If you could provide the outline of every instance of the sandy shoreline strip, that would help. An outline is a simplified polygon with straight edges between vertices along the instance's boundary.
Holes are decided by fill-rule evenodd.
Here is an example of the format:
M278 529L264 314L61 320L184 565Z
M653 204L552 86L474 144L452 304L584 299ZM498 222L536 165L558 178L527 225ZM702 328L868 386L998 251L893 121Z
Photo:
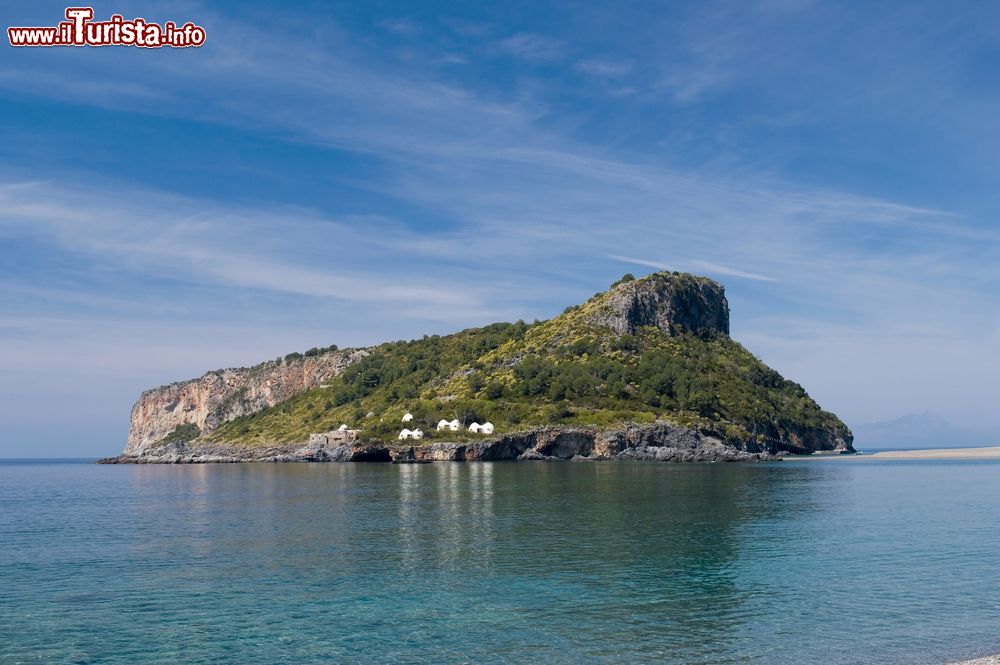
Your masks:
M943 449L915 450L883 451L868 455L852 456L844 456L858 459L889 459L908 460L927 459L931 460L950 459L1000 459L1000 446L988 447Z
M995 655L967 661L963 661L959 663L954 663L951 665L1000 665L1000 655Z
M790 455L783 458L790 461L798 460L920 460L975 459L1000 459L1000 446L985 447L915 450L898 450L884 451L868 454L864 453L853 455L822 454L814 455Z

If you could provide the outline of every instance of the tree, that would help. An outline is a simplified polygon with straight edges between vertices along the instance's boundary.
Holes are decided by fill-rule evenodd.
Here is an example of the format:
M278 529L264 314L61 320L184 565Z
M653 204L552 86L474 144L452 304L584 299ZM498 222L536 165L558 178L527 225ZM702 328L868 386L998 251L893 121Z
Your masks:
M478 371L473 371L468 376L468 382L470 390L474 394L479 392L483 388L484 382L482 375Z

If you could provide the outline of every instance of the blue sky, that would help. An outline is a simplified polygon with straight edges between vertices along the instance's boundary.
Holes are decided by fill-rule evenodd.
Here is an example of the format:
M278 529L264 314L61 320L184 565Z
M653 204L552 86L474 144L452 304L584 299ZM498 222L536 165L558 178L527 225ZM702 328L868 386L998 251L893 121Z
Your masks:
M320 344L363 345L503 320L546 318L602 289L625 272L645 273L661 267L707 274L727 285L734 337L854 425L929 410L954 421L1000 428L1000 223L1000 5L993 3L764 1L617 3L406 3L99 2L94 14L196 22L208 30L205 47L185 50L0 48L0 423L0 456L110 455L122 448L131 405L141 390L224 366L240 366ZM65 4L3 2L4 25L55 25Z

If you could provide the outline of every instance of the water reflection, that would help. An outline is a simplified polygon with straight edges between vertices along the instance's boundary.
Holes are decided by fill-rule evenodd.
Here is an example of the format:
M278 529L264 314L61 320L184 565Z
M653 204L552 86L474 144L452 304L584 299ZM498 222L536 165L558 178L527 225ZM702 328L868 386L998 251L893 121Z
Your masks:
M808 510L809 492L797 497L787 476L747 467L596 464L482 464L372 465L199 466L178 468L134 467L132 473L138 524L160 524L159 531L144 531L133 545L135 557L149 557L159 549L159 571L192 590L223 577L239 580L250 568L260 580L287 578L289 571L321 584L309 597L315 602L357 602L358 596L380 598L392 590L423 589L415 603L440 595L442 618L479 608L516 623L529 597L539 639L597 657L620 654L623 642L634 655L657 653L667 643L674 657L704 655L706 643L725 651L736 641L753 638L751 603L760 589L739 582L743 524L758 518L781 519L781 503L796 502L799 510ZM580 636L577 623L604 622L600 632ZM357 589L357 581L367 579L379 587ZM163 522L164 512L173 512L173 519Z
M399 534L399 546L402 564L408 569L412 569L418 560L418 546L417 539L422 529L420 522L420 508L418 500L421 484L421 465L407 464L399 466L396 474L398 478Z
M63 653L80 662L216 662L250 651L246 662L497 662L837 663L922 661L949 645L984 646L983 634L1000 634L998 597L1000 464L842 464L819 462L805 465L668 465L649 463L495 463L414 465L341 464L94 467L24 480L9 473L0 484L0 574L0 621L16 639L15 660L58 662ZM804 639L803 627L821 627Z

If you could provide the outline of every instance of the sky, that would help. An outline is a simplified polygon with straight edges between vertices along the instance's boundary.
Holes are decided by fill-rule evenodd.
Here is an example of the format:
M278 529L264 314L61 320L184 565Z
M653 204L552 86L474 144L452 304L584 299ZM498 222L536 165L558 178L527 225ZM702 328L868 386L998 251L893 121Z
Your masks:
M508 320L545 319L605 288L623 274L669 269L708 275L726 285L733 336L852 426L929 411L955 423L1000 429L1000 4L993 2L746 0L727 2L134 2L94 2L95 16L197 23L208 33L203 47L186 49L88 48L0 48L0 457L99 456L121 451L132 404L143 389L323 345L358 346ZM4 26L56 25L66 4L0 1Z

